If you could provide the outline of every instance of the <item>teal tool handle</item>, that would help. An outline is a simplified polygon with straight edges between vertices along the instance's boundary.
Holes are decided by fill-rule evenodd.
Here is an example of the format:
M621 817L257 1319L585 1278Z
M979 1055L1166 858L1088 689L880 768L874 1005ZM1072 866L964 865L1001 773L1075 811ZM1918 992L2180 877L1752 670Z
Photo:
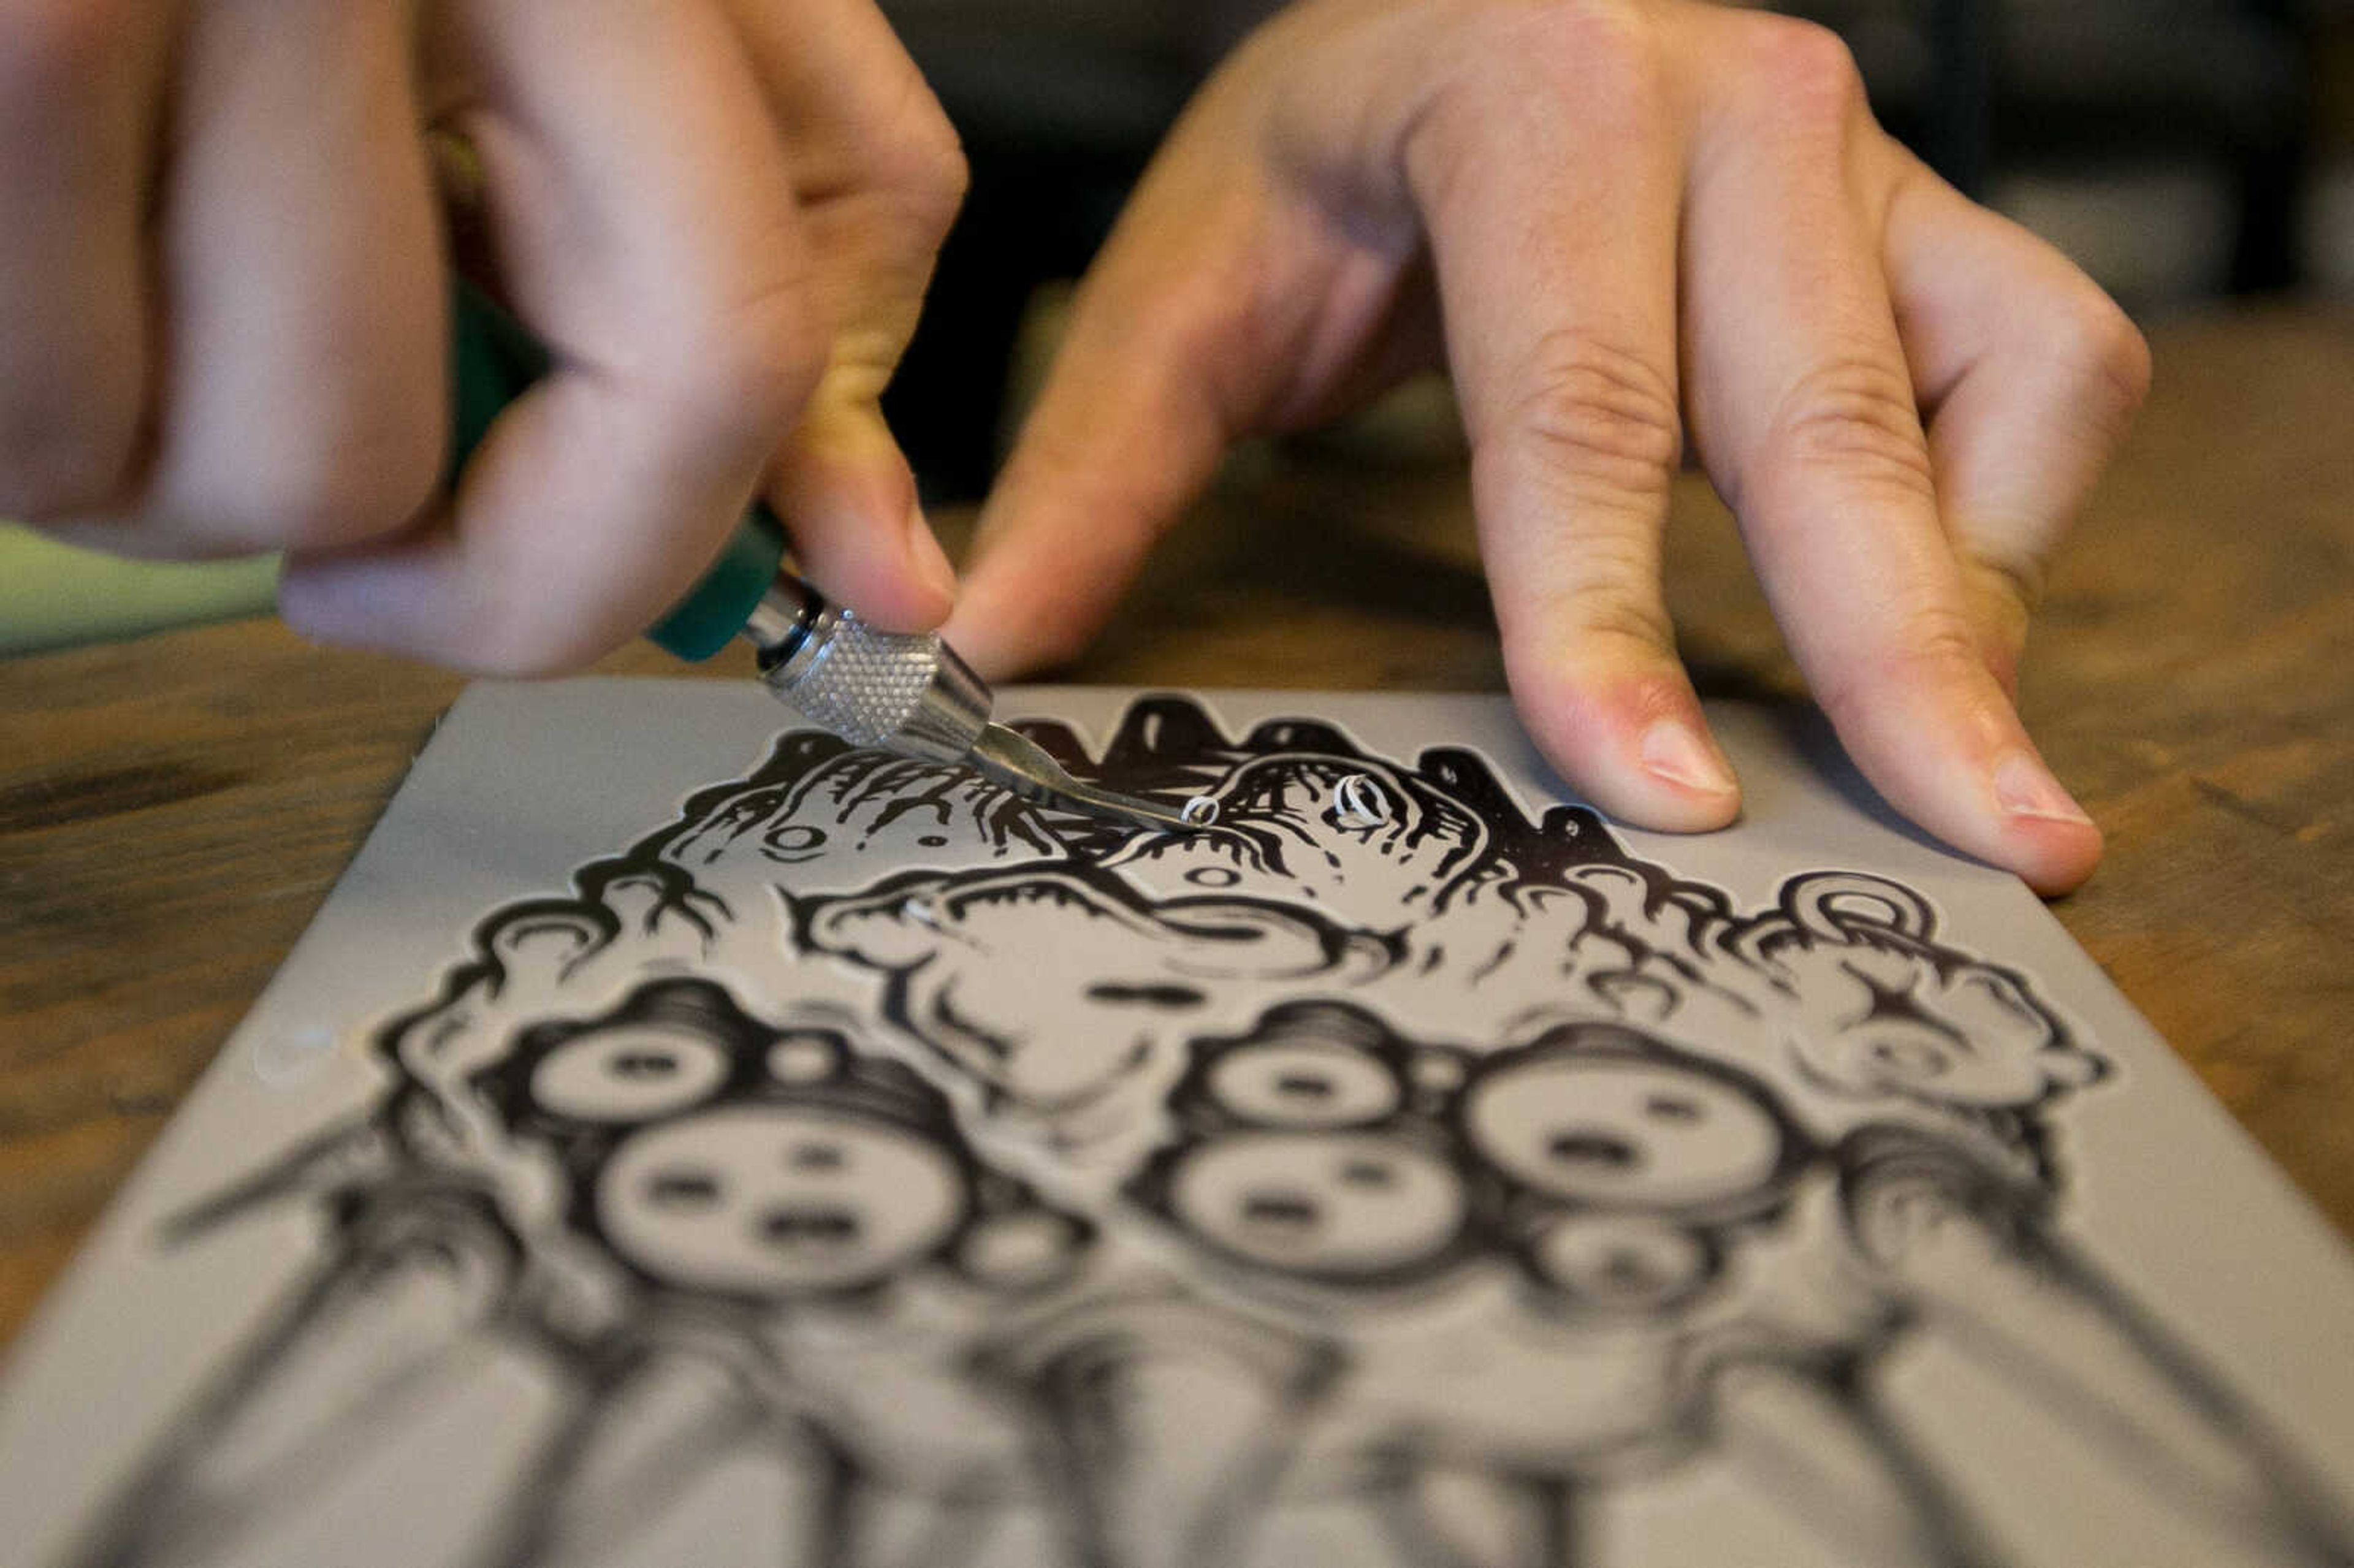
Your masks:
M525 330L472 284L458 281L453 291L452 398L453 435L449 473L451 482L482 441L499 413L550 369L550 356ZM737 634L778 575L785 546L784 527L767 505L755 502L698 584L648 632L650 639L680 659L700 662L716 653Z

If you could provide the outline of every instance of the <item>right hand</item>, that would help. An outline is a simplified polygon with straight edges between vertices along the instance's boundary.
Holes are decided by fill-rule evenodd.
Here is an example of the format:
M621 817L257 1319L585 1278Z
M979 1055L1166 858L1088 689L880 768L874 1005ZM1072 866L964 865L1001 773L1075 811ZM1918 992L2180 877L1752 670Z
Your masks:
M9 0L0 10L0 513L114 553L184 557L284 549L281 609L305 633L481 672L535 674L581 665L643 630L686 592L757 493L786 519L802 570L831 596L893 629L928 629L948 615L955 584L875 402L907 343L965 177L955 134L870 0ZM554 372L506 411L448 494L448 260L434 170L449 138L478 175L493 289L552 350Z

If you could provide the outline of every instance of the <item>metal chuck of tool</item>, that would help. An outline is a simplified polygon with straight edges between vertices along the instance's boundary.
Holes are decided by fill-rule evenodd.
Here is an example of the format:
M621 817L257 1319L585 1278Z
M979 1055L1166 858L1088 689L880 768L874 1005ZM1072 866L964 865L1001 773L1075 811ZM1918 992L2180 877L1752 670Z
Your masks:
M879 631L790 573L781 570L742 630L757 654L762 679L773 693L812 721L855 746L877 747L920 760L968 765L1009 791L1043 804L1119 820L1137 828L1182 832L1206 825L1205 814L1101 789L1076 779L1033 742L991 719L992 698L988 687L936 633L910 634Z

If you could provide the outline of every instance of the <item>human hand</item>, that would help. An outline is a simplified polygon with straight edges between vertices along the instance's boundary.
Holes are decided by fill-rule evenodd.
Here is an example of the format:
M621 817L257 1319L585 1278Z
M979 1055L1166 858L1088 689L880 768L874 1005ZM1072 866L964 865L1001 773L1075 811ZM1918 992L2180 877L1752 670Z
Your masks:
M2147 350L2120 311L2056 251L1956 195L1876 126L1849 55L1831 33L1783 16L1670 0L1307 0L1250 38L1188 108L1080 291L1064 350L986 510L949 638L985 672L1000 673L1075 654L1234 440L1325 419L1436 359L1441 327L1472 450L1472 494L1511 689L1539 747L1598 806L1642 826L1699 831L1732 821L1739 795L1676 655L1659 589L1661 528L1686 433L1731 507L1792 651L1852 757L1890 801L1938 836L2052 893L2081 883L2100 855L2100 835L2041 763L2013 708L2015 672L2041 569L2145 393Z
M836 599L898 630L935 626L952 604L955 578L917 510L913 482L875 403L908 337L964 178L954 133L869 0L184 0L179 5L13 0L0 13L0 512L118 553L187 556L285 548L281 610L309 634L497 673L543 673L582 663L643 630L689 588L758 490L788 523L802 571ZM433 147L452 136L475 176L491 285L553 352L554 372L507 409L447 496L449 281Z

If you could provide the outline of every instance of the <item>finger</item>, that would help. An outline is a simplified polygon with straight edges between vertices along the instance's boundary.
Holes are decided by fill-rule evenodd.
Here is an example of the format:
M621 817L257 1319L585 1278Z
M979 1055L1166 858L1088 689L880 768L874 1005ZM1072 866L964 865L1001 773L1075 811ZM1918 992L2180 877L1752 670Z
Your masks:
M2147 348L2126 314L2063 256L2013 223L1969 202L1902 150L1892 149L1903 170L1889 209L1884 258L1901 333L1922 405L1933 411L1927 429L1947 529L1960 562L1971 617L1989 667L2010 688L2045 564L2116 447L2147 391L2151 369Z
M742 514L768 455L802 402L823 359L787 170L738 40L715 9L642 0L588 0L556 8L533 0L504 0L450 13L452 33L437 37L478 84L460 124L481 158L488 217L510 301L553 354L555 369L503 414L461 479L449 526L392 548L296 559L281 588L281 608L313 633L504 673L544 672L580 664L642 630L684 596Z
M1647 826L1688 832L1724 825L1739 808L1735 779L1713 743L1676 651L1660 592L1661 543L1681 444L1676 336L1676 264L1683 148L1649 36L1613 23L1504 57L1470 99L1426 115L1407 161L1431 233L1455 377L1471 447L1474 508L1511 686L1539 745L1568 779L1606 810Z
M1256 192L1219 183L1205 161L1192 157L1173 141L1145 177L1076 295L1063 346L981 514L959 604L943 632L977 669L994 678L1074 658L1109 616L1152 546L1211 479L1239 423L1228 405L1250 400L1250 390L1221 387L1249 332L1247 264L1264 247L1267 213Z
M154 458L145 486L110 533L122 546L178 555L325 546L386 535L410 525L437 484L446 427L440 254L424 151L416 131L404 7L391 0L222 0L196 10L181 42L170 183L159 220L160 268L168 313Z
M0 514L34 519L90 510L111 499L133 466L147 370L141 223L169 19L162 7L98 7L75 0L14 0L0 11L0 212L7 213L7 232L0 246Z
M1734 506L1767 595L1792 650L1851 757L1891 803L1944 840L2054 892L2080 883L2099 856L2099 834L2041 763L2002 689L1980 656L1962 582L1940 518L1934 471L1881 269L1879 232L1885 180L1857 152L1873 132L1852 64L1834 36L1809 25L1761 16L1745 31L1748 51L1724 121L1706 132L1688 210L1687 342L1693 381L1689 405L1712 477Z
M874 399L849 397L829 385L837 378L831 371L821 382L804 416L774 461L765 493L790 532L797 569L832 599L885 630L917 631L936 629L949 615L957 597L957 577L919 503L914 477Z
M804 415L776 455L768 494L790 530L800 567L834 599L894 630L928 630L947 616L955 594L954 574L917 506L913 476L882 415L879 399L913 334L936 258L962 197L966 170L956 133L883 16L867 0L810 0L801 5L739 7L735 14L771 116L786 146L812 259L817 296L832 331L827 366Z

